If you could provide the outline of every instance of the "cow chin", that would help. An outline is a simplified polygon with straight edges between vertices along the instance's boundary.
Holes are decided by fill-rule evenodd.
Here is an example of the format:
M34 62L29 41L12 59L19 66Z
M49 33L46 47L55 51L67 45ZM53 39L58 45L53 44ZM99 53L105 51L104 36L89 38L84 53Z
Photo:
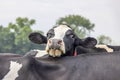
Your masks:
M64 54L65 54L65 51L62 49L52 49L46 48L46 51L50 56L55 57L59 57Z
M59 57L64 53L60 50L58 50L50 49L48 53L50 56L55 57Z

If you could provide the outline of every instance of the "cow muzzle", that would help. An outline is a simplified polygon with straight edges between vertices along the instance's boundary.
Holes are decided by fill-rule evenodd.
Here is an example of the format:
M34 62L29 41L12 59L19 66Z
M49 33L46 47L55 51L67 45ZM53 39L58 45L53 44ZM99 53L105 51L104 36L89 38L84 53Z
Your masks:
M46 50L49 55L53 57L59 57L63 54L65 53L64 43L63 40L59 39L49 39L47 43Z

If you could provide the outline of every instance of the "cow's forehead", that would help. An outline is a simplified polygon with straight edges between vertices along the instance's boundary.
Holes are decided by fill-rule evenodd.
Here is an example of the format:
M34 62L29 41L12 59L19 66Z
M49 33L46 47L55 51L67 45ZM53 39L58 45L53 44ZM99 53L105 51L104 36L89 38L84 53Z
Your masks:
M72 29L66 25L60 25L55 28L53 29L56 30L61 30L59 29L64 30Z
M54 38L63 38L64 37L66 32L69 30L71 30L71 28L66 25L59 25L58 27L54 28L54 34L55 34Z

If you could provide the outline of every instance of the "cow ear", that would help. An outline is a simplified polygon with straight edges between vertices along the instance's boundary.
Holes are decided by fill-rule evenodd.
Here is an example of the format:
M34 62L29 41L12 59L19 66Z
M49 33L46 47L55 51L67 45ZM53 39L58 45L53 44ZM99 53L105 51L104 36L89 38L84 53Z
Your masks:
M29 40L37 44L40 44L47 43L47 38L41 34L37 32L33 32L35 33L31 33L29 36Z
M83 43L84 47L88 48L92 48L95 47L96 43L97 45L97 40L96 39L91 37L86 37L88 38L84 39Z

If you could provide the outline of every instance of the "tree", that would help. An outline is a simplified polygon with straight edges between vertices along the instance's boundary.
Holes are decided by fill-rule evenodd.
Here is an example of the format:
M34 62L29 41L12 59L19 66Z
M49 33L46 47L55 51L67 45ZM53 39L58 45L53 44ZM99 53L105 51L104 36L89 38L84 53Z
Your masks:
M0 52L7 52L5 51L10 52L11 52L13 48L14 44L13 40L14 42L14 34L10 32L10 29L2 26L0 26Z
M93 29L95 25L88 20L90 19L87 19L79 15L67 15L69 16L61 17L61 18L57 20L56 25L63 24L61 23L65 22L69 25L71 26L71 27L74 31L80 38L84 38L86 36L90 36L90 32L94 30Z
M97 39L98 39L98 44L110 44L112 41L113 40L109 37L104 35L100 35Z
M39 45L35 44L30 41L29 42L28 35L32 32L34 31L31 29L31 27L34 23L35 25L35 20L33 19L29 20L28 18L23 18L19 17L17 18L15 23L9 23L7 27L5 27L1 26L0 28L1 32L0 30L0 36L3 36L1 37L0 38L0 45L2 45L0 48L0 52L10 52L19 54L23 54L31 50L32 49L44 49L44 45ZM43 33L42 31L38 31L38 32Z

